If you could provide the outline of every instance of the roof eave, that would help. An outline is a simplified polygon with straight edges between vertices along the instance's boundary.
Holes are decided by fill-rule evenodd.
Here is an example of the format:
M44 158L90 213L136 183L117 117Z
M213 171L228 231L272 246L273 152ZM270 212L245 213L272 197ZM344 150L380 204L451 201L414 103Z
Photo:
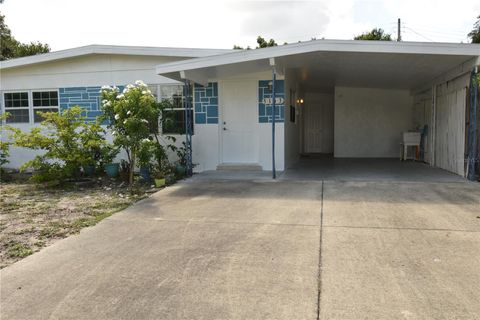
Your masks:
M208 49L186 48L151 47L122 46L100 45L90 45L86 46L63 50L31 56L18 58L0 62L0 67L2 70L12 68L60 60L65 59L93 54L131 55L148 56L166 56L192 58L203 56L211 56L231 51L226 49Z
M480 44L429 43L423 42L401 42L379 41L339 40L314 40L311 41L286 45L255 50L245 50L227 53L214 56L201 57L188 60L161 64L156 67L157 74L166 74L181 71L212 67L216 66L246 62L262 59L266 59L290 55L320 51L377 53L422 54L459 55L480 56Z

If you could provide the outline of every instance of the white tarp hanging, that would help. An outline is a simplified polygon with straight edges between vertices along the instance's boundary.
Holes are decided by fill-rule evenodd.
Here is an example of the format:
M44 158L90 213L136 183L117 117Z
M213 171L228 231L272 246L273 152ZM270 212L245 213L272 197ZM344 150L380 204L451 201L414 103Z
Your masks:
M446 83L439 85L437 89L436 110L435 163L436 166L463 176L465 176L465 118L467 90L466 83L468 82L467 75Z

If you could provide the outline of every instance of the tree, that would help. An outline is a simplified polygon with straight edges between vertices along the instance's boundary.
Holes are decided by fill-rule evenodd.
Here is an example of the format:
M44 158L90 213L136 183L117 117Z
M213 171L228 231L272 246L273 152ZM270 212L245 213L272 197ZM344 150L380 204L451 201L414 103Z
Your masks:
M385 33L383 29L379 28L375 28L370 31L371 32L366 32L362 34L358 35L354 37L354 40L373 40L388 41L392 41L391 34L389 34Z
M147 140L153 135L157 136L159 131L158 120L161 115L161 107L158 103L146 84L141 81L136 81L134 85L128 84L122 92L116 87L103 86L101 91L102 95L102 106L104 114L102 120L107 121L109 127L112 131L114 145L123 148L126 152L129 171L129 185L133 186L133 175L135 167L143 142Z
M274 39L271 39L267 42L263 37L259 36L258 36L256 41L258 45L256 48L256 49L269 47L277 46L277 44ZM245 48L241 46L237 45L234 45L233 48L235 50L251 50L250 46L248 46ZM286 42L283 44L287 44Z
M263 48L277 46L277 43L272 39L271 39L267 42L263 37L259 36L257 38L257 42L258 46L257 49L259 48Z
M22 43L18 41L12 36L11 31L5 23L5 16L0 13L0 61L6 60L8 59L21 57L39 54L50 52L50 48L48 44L44 44L39 42Z
M474 27L470 33L468 35L469 39L470 37L472 41L472 43L480 43L480 14L477 18L477 20L474 25Z

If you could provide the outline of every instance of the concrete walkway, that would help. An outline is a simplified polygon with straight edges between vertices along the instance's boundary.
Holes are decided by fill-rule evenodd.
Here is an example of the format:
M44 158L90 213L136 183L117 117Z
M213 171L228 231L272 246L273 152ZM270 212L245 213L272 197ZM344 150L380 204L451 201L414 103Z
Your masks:
M318 319L469 319L475 319L480 312L480 217L480 186L472 183L444 183L440 184L387 182L293 181L284 180L273 182L267 179L229 180L195 178L161 191L150 198L74 236L59 242L1 271L1 319Z

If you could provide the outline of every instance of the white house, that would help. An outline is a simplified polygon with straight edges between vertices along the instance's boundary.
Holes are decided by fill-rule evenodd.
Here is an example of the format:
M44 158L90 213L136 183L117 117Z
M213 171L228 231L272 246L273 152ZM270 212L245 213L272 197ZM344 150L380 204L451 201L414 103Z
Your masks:
M2 109L15 115L9 121L23 127L35 125L37 109L63 109L77 104L89 109L92 117L98 114L98 90L101 85L124 85L140 79L149 84L160 99L183 95L182 84L191 84L193 103L190 113L193 119L192 155L197 171L215 170L219 167L241 166L271 170L274 158L276 170L282 171L296 163L301 154L322 153L338 158L398 158L403 132L424 131L423 158L428 164L465 176L472 172L478 157L478 107L471 101L478 101L476 90L470 90L472 77L476 75L480 61L480 45L468 44L368 41L314 40L306 42L255 50L223 50L92 46L1 62ZM11 164L16 166L31 156L23 150L13 150ZM178 129L185 128L183 105L178 105ZM273 126L272 109L274 100L276 105ZM272 146L275 146L275 155L272 160Z

